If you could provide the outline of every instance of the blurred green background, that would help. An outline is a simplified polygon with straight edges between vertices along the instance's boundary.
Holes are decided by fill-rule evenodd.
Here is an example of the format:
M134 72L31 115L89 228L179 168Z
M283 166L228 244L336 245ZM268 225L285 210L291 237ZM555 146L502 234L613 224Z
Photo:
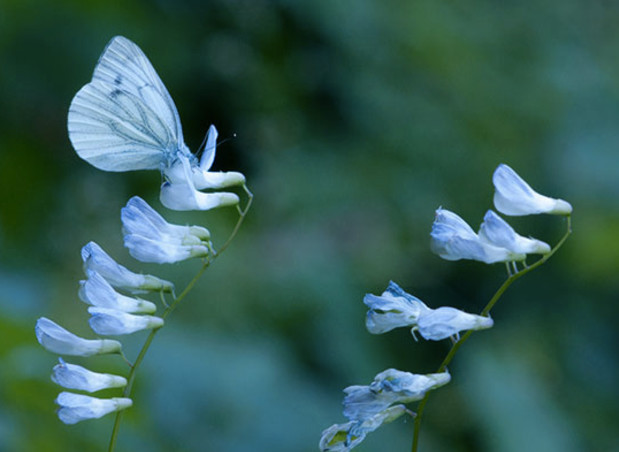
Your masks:
M415 343L405 329L374 337L365 331L363 294L382 292L391 278L432 307L450 305L478 313L505 277L503 265L444 261L429 252L429 233L437 206L456 211L476 228L492 201L491 173L501 161L509 164L542 193L566 199L574 205L573 236L548 264L514 284L494 310L495 328L472 337L450 367L454 381L431 397L422 428L420 451L619 451L619 369L617 359L619 300L619 3L556 0L552 1L287 1L241 0L75 1L0 0L0 451L106 451L113 416L66 427L55 418L53 401L59 390L48 378L57 358L37 345L32 328L38 316L47 316L89 338L86 308L77 298L78 281L83 278L79 248L93 239L129 268L162 276L182 287L200 266L195 262L153 267L133 262L122 245L119 210L136 193L158 207L170 221L207 225L220 245L236 219L233 209L201 213L176 213L159 208L157 172L103 173L78 158L67 139L66 115L72 97L90 78L98 57L108 40L119 33L135 41L149 57L177 104L188 146L196 151L210 123L217 124L222 139L236 137L219 146L215 169L244 171L256 203L236 240L159 333L137 378L133 407L123 422L117 451L316 452L321 430L345 420L340 412L344 386L369 383L378 372L390 367L421 373L435 371L449 343ZM399 420L370 435L357 451L410 451L412 423ZM520 233L555 243L563 232L563 220L555 217L526 217L509 220ZM93 370L127 372L116 357L87 359ZM122 339L130 356L134 356L145 335Z

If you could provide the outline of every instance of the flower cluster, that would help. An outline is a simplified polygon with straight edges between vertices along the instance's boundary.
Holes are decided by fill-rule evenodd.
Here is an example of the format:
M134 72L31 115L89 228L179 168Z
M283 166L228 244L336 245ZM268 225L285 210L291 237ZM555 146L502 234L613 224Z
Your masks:
M478 330L493 327L493 322L491 318L467 313L451 307L440 307L436 309L429 308L419 299L407 293L392 281L381 296L367 294L364 299L364 303L370 308L366 318L366 327L371 334L380 334L399 327L410 327L413 337L416 330L424 339L437 341L453 336L457 337L460 331L467 330Z
M162 170L166 180L161 186L160 199L163 205L174 210L209 210L216 207L234 205L239 204L239 198L236 194L227 192L203 192L198 190L208 189L213 190L238 185L244 185L245 177L240 172L213 172L209 171L213 163L215 155L216 141L218 135L215 127L211 125L208 131L205 147L199 163L193 155L181 152L177 152L171 164Z
M426 392L444 385L450 381L450 376L447 372L425 375L418 375L393 369L388 369L378 374L369 386L351 386L345 389L344 408L344 416L348 418L349 422L342 424L335 424L323 431L319 446L322 451L348 451L360 443L365 438L366 434L375 430L383 424L390 422L405 414L414 415L403 404L419 400L423 398Z
M156 304L136 296L149 293L173 293L174 287L172 283L152 275L135 273L115 261L96 242L90 242L82 248L81 253L86 279L80 281L79 298L88 305L90 327L98 336L121 336L141 331L161 328L164 324L163 318L152 315L157 311ZM174 263L194 257L207 258L212 251L209 231L203 227L174 225L169 223L140 197L131 198L121 212L125 245L133 257L142 262L165 263ZM39 343L48 350L59 355L84 357L111 353L122 354L122 347L119 341L111 339L85 339L75 335L49 319L42 317L36 323L35 331ZM124 409L132 405L132 400L127 397L104 399L63 391L55 401L61 407L57 414L64 423L71 424L87 419L98 418L108 413ZM91 393L110 388L124 388L128 380L120 376L93 372L83 367L67 363L60 357L60 363L53 368L52 380L63 388Z
M253 196L245 184L245 177L239 172L211 172L216 153L217 131L211 124L199 161L184 142L180 119L175 105L166 88L146 56L138 46L127 38L116 36L110 40L99 59L91 80L78 91L70 105L67 126L70 140L78 156L100 170L117 172L141 170L159 170L164 180L160 192L160 203L172 210L208 210L223 206L236 206L240 217L229 238L219 250L223 251L235 235L251 204ZM155 276L135 273L116 262L95 242L87 243L81 251L86 279L80 282L79 297L88 307L90 328L99 336L117 336L151 330L133 365L124 355L120 341L105 338L85 339L77 336L45 317L37 321L35 331L39 343L48 350L59 355L87 357L102 354L120 354L130 367L129 377L94 372L78 365L65 362L62 358L53 370L52 381L66 389L91 393L110 388L123 388L123 397L104 399L71 392L61 392L55 401L59 406L58 415L63 423L72 424L128 408L134 402L129 398L135 373L155 334L164 324L164 320L187 293L202 273L218 254L212 246L210 232L203 227L170 224L141 198L134 196L121 211L125 247L134 259L147 263L175 263L192 258L202 258L202 267L190 284L176 298L173 284ZM244 209L239 208L239 197L234 193L217 191L235 185L242 186L249 199ZM137 296L150 293L159 293L166 310L159 316L155 316L158 306ZM112 433L109 450L113 451L119 424L117 416ZM172 294L172 303L166 303L166 294Z
M344 424L335 424L323 431L319 446L322 451L348 451L362 442L367 434L407 413L416 416L402 404L424 399L429 391L444 385L451 380L444 364L436 374L420 375L389 369L378 374L369 386L351 386L345 389L344 407L343 414L350 421ZM514 271L519 272L515 262L523 262L528 254L546 255L552 252L550 246L542 241L517 234L512 227L492 210L488 210L477 234L462 218L452 212L439 207L431 232L431 249L441 257L448 260L470 259L488 263L502 262L511 263ZM363 301L368 307L366 326L371 334L381 334L400 327L410 327L414 338L417 331L424 339L436 341L450 338L455 342L460 340L460 332L467 330L480 330L492 327L494 322L488 315L471 314L452 307L430 308L418 298L409 294L392 281L381 295L366 294ZM494 202L496 209L507 215L523 215L539 213L570 215L573 208L565 201L551 198L538 194L507 165L501 164L495 171L493 179L495 190Z
M472 259L489 264L497 262L520 262L526 259L527 254L548 254L551 250L549 245L539 240L524 237L516 233L512 227L492 210L488 210L480 227L479 233L475 233L467 223L455 213L438 208L431 232L431 247L434 252L446 260ZM516 216L543 213L562 215L570 215L572 211L571 205L563 200L550 198L537 193L509 166L501 163L494 172L493 181L495 188L494 203L497 210L506 215Z

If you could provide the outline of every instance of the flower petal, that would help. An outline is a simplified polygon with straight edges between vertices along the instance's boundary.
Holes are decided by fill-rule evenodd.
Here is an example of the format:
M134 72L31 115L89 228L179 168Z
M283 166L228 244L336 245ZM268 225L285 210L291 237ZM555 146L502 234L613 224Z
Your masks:
M88 279L80 281L80 288L78 294L79 298L84 302L93 306L113 309L130 313L153 313L157 310L156 305L148 301L137 298L128 297L115 291L111 285L100 275L96 271L88 270L87 273Z
M154 316L144 315L134 315L112 309L93 307L89 307L88 311L91 315L89 322L90 326L97 334L104 335L120 335L131 334L140 330L158 328L162 327L164 323L163 319Z
M117 263L94 242L90 242L82 248L81 253L84 264L84 268L86 273L90 270L95 271L99 274L114 287L124 289L136 293L147 291L158 291L171 292L174 287L172 283L153 276L134 273Z
M544 213L563 215L569 215L572 211L572 206L564 200L551 198L540 194L535 191L511 168L508 165L500 164L495 171L493 175L493 183L495 187L494 203L497 210L504 214L514 216Z
M209 255L209 251L207 247L203 245L194 245L186 246L150 238L135 234L126 234L124 237L124 244L134 258L142 262L163 264L164 263L174 263L196 257L205 257Z
M516 233L508 223L491 210L488 210L480 227L479 235L480 239L492 245L504 248L516 254L548 254L551 250L549 245L539 240L524 237Z

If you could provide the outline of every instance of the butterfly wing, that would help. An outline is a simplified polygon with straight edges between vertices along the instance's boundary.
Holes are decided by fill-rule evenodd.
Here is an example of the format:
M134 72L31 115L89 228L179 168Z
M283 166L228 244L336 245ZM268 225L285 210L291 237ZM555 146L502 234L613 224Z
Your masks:
M190 154L184 143L180 121L174 102L144 53L133 42L119 36L112 39L103 52L95 69L92 81L81 89L74 98L69 109L68 126L70 140L79 156L99 169L110 171L125 171L145 169L160 169L173 159L177 152Z

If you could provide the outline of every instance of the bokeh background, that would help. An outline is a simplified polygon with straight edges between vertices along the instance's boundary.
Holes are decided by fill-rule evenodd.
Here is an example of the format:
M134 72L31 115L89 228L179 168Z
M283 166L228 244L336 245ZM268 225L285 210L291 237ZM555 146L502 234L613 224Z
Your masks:
M93 239L129 268L170 278L181 288L199 268L198 262L153 267L134 262L122 246L119 209L136 193L158 207L159 173L102 173L78 158L67 139L66 115L72 97L90 78L99 54L112 36L121 34L135 41L147 54L178 105L188 146L196 150L212 122L227 141L219 146L215 169L244 171L257 199L240 234L157 336L135 384L135 405L124 419L117 451L315 452L322 428L345 420L341 413L342 388L352 384L368 384L378 372L390 367L420 373L433 372L447 351L448 343L415 343L406 329L375 337L365 331L363 294L382 292L391 279L432 306L450 305L478 313L505 277L504 266L443 261L429 251L429 232L437 206L454 210L477 228L492 199L491 173L501 161L509 164L542 193L567 199L574 205L573 236L548 264L514 284L494 310L495 328L472 337L450 367L454 381L431 396L422 430L420 451L618 451L619 371L617 358L619 301L619 4L570 0L489 2L485 1L245 0L73 1L1 0L0 17L0 451L106 451L113 416L68 427L57 421L53 401L59 390L48 378L57 358L37 345L32 328L37 318L44 315L89 338L86 308L77 298L78 281L83 278L79 249ZM400 420L371 434L357 451L410 451L412 423ZM163 212L170 221L207 225L220 245L237 218L231 209L204 213ZM560 217L526 217L509 220L518 231L555 244L566 226ZM100 357L86 361L95 370L127 372L118 358ZM129 355L134 355L145 335L122 339Z

